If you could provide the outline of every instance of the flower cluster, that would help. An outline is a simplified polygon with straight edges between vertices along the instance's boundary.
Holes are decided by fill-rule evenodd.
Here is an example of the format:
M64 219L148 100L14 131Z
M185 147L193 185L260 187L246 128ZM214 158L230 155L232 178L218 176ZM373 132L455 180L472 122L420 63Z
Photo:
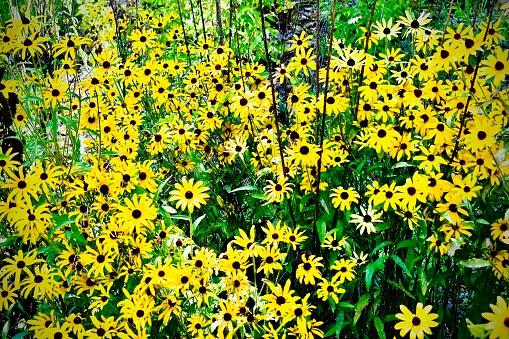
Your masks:
M440 324L460 319L460 302L444 290L474 299L487 280L499 289L495 295L505 295L509 273L509 215L503 210L508 198L509 155L507 151L509 51L507 47L507 18L492 10L480 11L477 26L449 21L441 32L428 15L407 10L391 17L380 14L354 38L330 35L330 49L324 57L315 55L319 38L302 31L292 37L276 69L242 51L237 29L227 42L214 38L201 10L203 30L190 28L181 11L194 20L194 7L174 3L158 6L147 0L135 10L103 0L83 2L75 13L80 26L58 27L59 21L36 9L23 8L2 26L0 93L2 149L0 155L0 224L2 231L0 278L0 310L17 321L4 329L10 334L28 331L39 338L143 338L159 336L205 338L310 338L338 335L348 323L352 336L359 335L358 321L374 322L375 331L422 339ZM506 301L499 296L490 313L481 313L490 323L469 326L473 334L490 330L490 338L507 338L509 329ZM430 313L446 304L451 297L455 306L437 313ZM465 274L466 284L449 285ZM11 139L18 139L22 147L12 147ZM456 292L465 286L476 292ZM449 322L447 329L461 331ZM406 305L416 304L415 314Z

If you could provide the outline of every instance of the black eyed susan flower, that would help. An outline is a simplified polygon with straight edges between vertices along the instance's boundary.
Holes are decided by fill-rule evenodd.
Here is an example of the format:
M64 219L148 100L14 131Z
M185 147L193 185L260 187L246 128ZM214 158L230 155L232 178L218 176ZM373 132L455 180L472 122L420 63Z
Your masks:
M377 21L373 26L376 29L372 31L382 39L385 38L390 41L392 38L396 38L400 32L401 30L400 24L396 22L397 23L392 23L393 18L392 17L387 21L383 18L381 23Z
M292 45L287 49L290 51L295 49L297 53L298 52L309 47L310 45L310 40L312 40L313 36L311 35L306 35L306 33L303 29L299 35L294 34L293 36L293 40L291 40L287 41Z
M413 339L417 338L419 339L423 339L425 334L432 335L431 328L438 326L439 324L433 320L438 319L438 314L431 313L432 308L431 304L424 307L422 303L417 303L415 315L404 305L400 305L401 313L396 314L396 317L401 320L393 327L397 330L400 330L400 334L402 337L410 332L410 338Z
M295 291L291 289L291 282L288 278L283 288L278 282L277 287L272 281L267 281L267 285L268 285L270 289L270 293L263 296L262 295L262 299L268 302L261 306L262 309L266 309L271 312L275 312L279 310L281 315L284 316L291 312L295 304L301 297L294 295Z
M189 180L183 177L182 184L178 183L174 185L176 189L170 192L172 196L168 201L177 201L176 207L183 210L188 209L191 214L196 206L198 210L202 204L205 205L206 201L205 199L209 198L209 194L203 193L209 190L209 187L203 186L203 182L201 181L194 183L194 177Z
M135 231L139 233L144 232L143 227L147 227L150 229L154 228L153 220L157 217L157 208L152 204L152 200L145 194L140 195L134 194L131 199L127 198L124 199L126 206L118 204L115 206L120 213L117 213L118 221L123 224L129 232Z
M335 280L339 279L339 282L342 283L346 280L350 281L354 279L356 273L353 269L354 265L355 267L355 262L352 261L347 259L340 259L335 261L333 265L332 264L331 269L336 270L339 272L334 275L333 280Z
M406 30L403 37L407 37L410 33L414 35L421 35L424 33L425 25L429 23L432 20L429 18L430 14L428 13L423 13L416 18L407 10L405 10L405 16L400 16L398 22L402 25L406 27Z
M412 208L416 205L418 201L425 203L426 201L427 184L426 180L422 176L417 173L415 173L412 178L406 178L405 184L396 188L397 192L396 195L399 200L400 198L399 205L403 208Z
M346 290L340 287L340 282L336 280L333 280L329 282L327 279L322 279L322 281L318 283L318 287L317 294L318 298L320 298L324 301L325 301L330 297L333 299L336 304L340 302L339 301L338 295L346 292Z
M37 266L34 268L34 272L28 270L28 277L19 285L23 287L20 293L27 299L28 295L32 295L38 300L42 300L47 297L51 297L55 291L57 287L57 281L53 279L56 275L56 272L45 264L41 266Z
M314 50L311 48L306 51L303 49L299 50L289 64L288 67L292 68L295 76L298 76L301 71L303 72L305 76L309 76L309 72L308 69L315 69L317 64L313 61L316 57L316 55L312 55Z
M143 30L134 30L129 37L132 42L133 51L140 53L144 53L147 49L155 46L157 36L155 32L152 30L141 29Z
M25 175L22 165L18 169L18 173L10 172L12 173L7 173L9 177L4 183L0 184L0 188L10 188L12 189L8 196L7 200L12 201L10 200L21 199L28 203L31 201L30 198L38 199L38 195L40 191L39 185L37 184L38 178L30 174Z
M273 225L271 221L267 221L268 228L262 227L263 232L266 234L266 238L262 241L262 245L264 244L273 245L277 247L280 242L284 242L285 240L284 236L287 231L288 227L286 224L281 224L281 220L278 220L276 224L277 225Z
M204 338L204 332L206 328L210 323L203 315L199 314L193 314L187 319L189 323L187 326L187 330L191 335Z
M36 251L31 251L25 253L19 249L16 255L15 253L12 257L4 259L4 263L0 271L0 277L5 280L9 279L14 274L14 282L16 286L19 286L21 279L22 272L29 273L30 271L29 267L37 263L41 263L45 260L35 258L37 255Z
M112 264L115 256L111 252L107 251L97 242L98 248L97 250L87 246L87 249L84 253L80 254L80 259L81 263L85 266L92 265L88 270L89 273L100 277L105 275L104 271L109 272L113 270Z
M435 52L432 58L434 65L437 70L443 70L447 72L456 66L457 59L457 52L454 48L450 43L445 43L442 47L438 47Z
M403 207L401 211L396 211L396 214L399 215L408 226L412 231L416 225L418 225L419 220L423 220L419 212L421 207L417 205L413 207L408 207L404 208Z
M283 201L285 197L289 198L291 192L293 191L291 187L292 185L291 183L287 183L287 179L285 176L284 178L280 178L275 182L268 180L268 184L264 189L266 197L269 202L279 202Z
M221 279L220 284L223 290L234 295L239 298L245 298L249 296L251 285L248 278L244 272L240 270L232 272L228 274L223 278Z
M28 320L29 329L37 333L40 333L46 329L51 327L56 323L56 319L54 314L56 310L51 310L49 315L41 312L38 312L32 319Z
M475 229L469 225L474 224L471 222L465 221L461 223L452 224L454 223L449 223L445 224L440 227L439 231L445 234L445 240L446 242L451 240L451 237L454 241L454 239L458 239L464 235L465 236L470 236L473 234L469 231Z
M334 208L338 208L339 207L341 211L345 210L350 210L352 202L358 203L359 194L351 187L347 189L345 189L341 186L330 191L334 192L330 194Z
M89 331L93 336L107 338L112 338L118 334L118 321L112 316L107 318L103 315L97 316L91 316L90 319L94 327Z
M506 232L508 232L509 230L509 220L504 220L506 219L499 218L496 222L491 225L491 235L494 240L499 239L501 239L506 236Z
M13 283L8 284L8 280L4 279L1 287L0 288L0 311L7 311L10 306L14 303L18 296L15 292L17 289L17 284Z
M71 313L66 319L65 323L63 325L64 328L79 336L84 334L85 330L84 323L86 320L85 316L84 318L80 313Z
M306 240L308 237L304 235L305 233L304 231L300 232L299 231L300 226L297 226L293 231L289 228L287 228L287 232L285 234L286 242L292 246L294 251L295 250L296 250L304 240Z
M319 154L320 148L315 145L308 142L304 140L298 140L296 144L291 147L290 152L290 158L295 164L299 164L304 167L315 166L319 158Z
M15 159L18 154L17 151L13 153L13 149L9 148L4 152L0 152L0 174L6 175L5 174L9 175L10 176L15 174L12 172L19 168L20 162Z
M39 54L43 54L46 48L45 43L51 39L48 37L40 37L42 36L35 37L39 33L34 33L29 36L23 39L19 39L13 42L12 47L12 52L15 53L21 52L21 59L26 60L27 51L32 57L34 57Z
M249 233L249 237L243 229L239 229L239 236L235 236L235 237L232 243L237 245L243 249L242 253L248 257L253 256L258 256L258 250L257 245L255 239L256 235L254 226L252 226Z
M347 237L343 237L341 240L337 240L337 236L335 232L332 233L325 238L323 243L322 246L324 248L329 248L335 251L339 251L346 243L347 245Z
M356 265L360 266L365 264L367 263L368 253L364 254L364 252L362 251L358 254L355 252L354 251L352 257L349 259L356 263Z
M91 43L91 39L84 37L73 36L71 37L67 37L59 40L58 42L54 43L52 47L53 55L55 58L63 54L66 59L70 59L72 60L76 58L76 49L82 45L86 45Z
M501 27L502 21L499 19L493 23L487 21L487 20L482 22L480 26L479 25L480 33L478 34L483 34L483 36L486 31L486 42L490 45L495 44L495 45L499 43L499 41L504 39L502 32L504 29L503 25Z
M377 213L377 211L373 209L372 205L368 205L368 209L367 211L360 205L361 214L352 214L351 217L350 223L357 224L356 229L360 230L361 236L365 230L367 234L377 231L376 230L374 223L379 223L383 221L379 219L384 212Z
M423 154L414 157L414 160L423 161L419 165L419 169L424 169L427 174L428 174L434 171L440 172L440 164L446 165L447 163L442 156L438 155L438 151L435 145L431 145L428 150L423 146L420 147L420 149Z
M487 59L482 61L481 64L482 67L479 70L479 76L485 76L487 80L493 78L493 82L495 86L498 86L501 82L505 81L507 74L509 74L509 50L505 49L505 50L500 47L497 47L494 53L490 54Z
M260 258L263 260L257 270L259 272L263 271L265 275L273 273L274 270L281 270L282 266L279 261L285 258L288 255L285 253L281 253L279 248L275 245L273 246L269 244L267 247L261 247L258 252Z
M434 235L432 235L426 239L430 244L430 250L434 250L435 252L439 252L442 256L446 254L449 250L452 244L449 242L444 241L439 238L435 233Z
M324 265L320 262L323 258L312 255L306 256L304 253L301 257L302 263L298 265L296 273L296 277L300 283L315 285L315 278L319 280L323 279L319 268Z
M505 300L501 296L497 296L497 304L489 304L492 312L486 312L482 313L483 318L487 319L489 322L485 327L486 330L491 331L490 338L500 338L500 339L509 337L509 328L508 323L509 313L509 309Z

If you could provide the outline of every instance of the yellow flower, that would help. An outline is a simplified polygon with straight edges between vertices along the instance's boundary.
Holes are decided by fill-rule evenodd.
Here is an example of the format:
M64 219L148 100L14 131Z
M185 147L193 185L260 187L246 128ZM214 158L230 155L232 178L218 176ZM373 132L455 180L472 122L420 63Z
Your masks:
M400 308L403 313L396 314L396 317L402 321L398 322L395 326L395 330L400 330L400 334L403 338L409 331L410 333L410 339L415 339L416 337L420 339L424 338L424 333L428 334L432 334L430 328L438 326L438 322L432 321L438 318L438 314L430 313L432 306L428 305L423 308L423 303L418 303L417 305L415 314L411 312L406 306L400 304Z
M269 202L280 202L284 200L285 196L288 198L290 197L290 192L292 192L291 183L287 183L287 178L283 177L278 179L276 183L268 179L268 185L264 189L266 197Z
M486 312L481 315L486 319L490 321L485 327L486 330L492 330L489 337L490 339L501 338L509 338L509 310L506 302L501 296L497 296L497 305L490 304L490 307L494 313L490 313Z
M187 207L192 214L195 207L199 209L202 203L204 206L206 203L206 198L210 198L208 194L204 193L210 189L206 186L202 186L203 182L201 181L194 183L194 177L189 180L184 178L181 185L180 183L175 184L176 189L170 192L173 196L168 201L173 201L177 200L177 204L176 207L185 210Z
M344 209L350 210L352 202L358 203L359 194L352 188L345 189L341 186L335 189L332 189L333 193L329 196L332 198L332 202L335 208L341 207L340 208L341 211L346 210Z
M321 272L319 271L319 267L324 265L319 262L324 258L318 257L313 256L315 255L309 255L307 258L305 254L301 255L302 263L298 267L296 273L296 277L300 283L315 285L315 278L321 279Z

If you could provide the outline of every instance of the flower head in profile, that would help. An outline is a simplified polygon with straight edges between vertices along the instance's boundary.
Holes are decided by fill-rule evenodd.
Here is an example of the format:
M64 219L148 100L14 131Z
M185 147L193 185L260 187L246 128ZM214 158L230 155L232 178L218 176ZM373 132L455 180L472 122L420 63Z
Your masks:
M410 332L410 339L415 339L416 337L420 339L424 338L424 333L428 334L432 334L430 328L438 326L438 322L433 321L438 318L438 314L430 313L432 306L428 305L423 308L423 303L418 303L417 305L415 314L410 311L405 305L400 305L400 308L403 313L396 314L396 318L402 320L395 325L395 329L400 331L400 335L403 337Z
M206 198L209 198L209 194L203 193L209 190L209 187L203 186L203 182L201 181L194 183L194 177L189 180L183 178L182 184L180 183L175 184L176 189L170 192L172 196L168 201L177 201L176 207L185 210L187 207L192 214L195 207L199 209L201 206L201 204L206 205Z

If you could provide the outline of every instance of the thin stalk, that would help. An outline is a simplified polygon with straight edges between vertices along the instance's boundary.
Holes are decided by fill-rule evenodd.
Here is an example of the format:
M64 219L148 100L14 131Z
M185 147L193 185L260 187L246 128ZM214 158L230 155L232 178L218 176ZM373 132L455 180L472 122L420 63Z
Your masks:
M188 65L189 67L191 66L190 53L188 45L187 35L186 32L183 18L180 4L180 0L177 0L177 3L179 14L180 19L184 36L184 40L186 48L186 52L188 61Z
M203 36L205 43L207 40L206 31L205 27L204 16L203 11L202 0L198 0L200 11L201 20L203 32ZM208 54L207 57L208 59Z
M219 43L220 45L224 45L224 37L222 23L222 16L221 5L220 0L216 0L216 21L218 26L219 36Z
M447 30L451 15L454 3L454 0L451 0L451 1L449 9L448 14L445 25L441 40L441 42L440 46L442 47L444 42L444 38Z
M373 18L375 7L376 9L377 0L374 0L373 3L371 11L370 16L369 22L366 34L366 41L365 45L364 52L367 53L369 44L369 41L371 33L371 27L373 22ZM365 65L363 65L361 69L361 71L359 81L359 85L357 91L355 103L354 119L356 120L357 118L358 111L360 99L360 96L359 89L364 79L364 73Z
M320 0L316 0L316 11L315 15L316 23L315 21L316 33L316 48L315 46L316 52L316 90L316 102L318 105L319 91L319 87L320 55ZM319 123L320 114L318 108L315 108L316 112L316 125L315 138L318 143Z
M483 53L478 51L476 66L474 72L473 77L471 81L469 90L471 93L468 97L465 106L465 108L461 117L460 126L456 140L454 149L448 165L447 173L446 177L448 177L452 168L452 164L458 152L459 148L459 141L461 137L461 134L463 131L470 102L472 97L472 90L474 86L478 72L479 67L481 62ZM483 44L485 41L491 24L491 20L495 4L496 3L492 3L490 7L489 15L486 28L483 39Z
M283 147L280 130L278 112L275 94L274 84L272 75L273 75L268 47L267 38L265 32L265 21L263 12L262 7L262 0L259 0L259 7L261 18L262 33L264 44L265 53L267 62L268 77L270 82L272 98L274 116L275 120L276 131L279 147L279 151L281 159L282 172L285 178L287 177L286 169L283 151ZM292 207L291 200L287 199L289 211L293 227L297 226L296 225Z
M321 118L321 128L319 122L319 111L317 108L317 143L319 141L321 152L319 153L319 157L317 167L317 190L315 198L314 221L313 234L317 229L318 209L319 197L320 193L321 171L323 148L324 135L326 118L327 96L329 84L329 75L333 41L335 27L336 5L338 1L334 0L333 4L333 8L331 18L331 31L329 41L328 52L328 56L326 70L326 75L325 79L323 112ZM318 240L318 237L315 237L315 240ZM319 250L319 243L317 247Z
M190 1L190 7L191 13L193 24L193 25L195 32L195 39L198 40L199 33L196 22L196 18L194 12L194 7L192 1Z

